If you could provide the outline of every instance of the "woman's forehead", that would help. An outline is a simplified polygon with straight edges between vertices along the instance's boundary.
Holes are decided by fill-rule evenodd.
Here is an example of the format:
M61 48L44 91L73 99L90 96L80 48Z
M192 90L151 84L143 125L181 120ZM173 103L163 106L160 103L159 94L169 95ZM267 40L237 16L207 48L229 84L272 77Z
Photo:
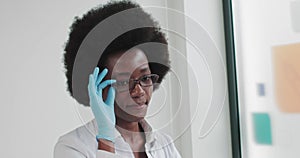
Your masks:
M115 77L129 77L133 75L134 74L143 74L151 72L149 67L148 64L144 64L144 65L139 66L135 69L129 70L113 70L112 75Z
M142 50L138 49L134 49L124 52L118 53L115 55L109 57L107 62L108 66L108 68L112 73L113 74L119 74L132 73L137 70L143 72L143 71L147 71L151 70L149 68L148 60L146 56Z

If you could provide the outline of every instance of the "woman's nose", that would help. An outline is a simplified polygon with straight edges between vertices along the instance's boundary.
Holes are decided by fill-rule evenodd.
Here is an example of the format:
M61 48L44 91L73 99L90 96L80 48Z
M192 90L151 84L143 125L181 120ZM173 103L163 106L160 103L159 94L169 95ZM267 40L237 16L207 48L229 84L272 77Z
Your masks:
M139 83L138 83L134 85L134 87L131 92L131 96L134 97L140 97L145 95L145 91Z

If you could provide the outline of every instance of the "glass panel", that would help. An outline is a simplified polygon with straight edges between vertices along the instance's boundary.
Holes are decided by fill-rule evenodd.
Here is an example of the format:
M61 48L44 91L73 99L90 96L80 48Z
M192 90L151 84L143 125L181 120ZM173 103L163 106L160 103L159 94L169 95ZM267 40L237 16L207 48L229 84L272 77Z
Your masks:
M251 158L256 158L260 157L269 158L296 157L300 156L299 144L300 138L300 68L300 0L280 0L276 1L270 0L259 1L259 0L244 1L232 0L232 5L229 1L225 1L224 6L228 5L225 11L227 20L232 17L232 21L225 21L227 24L226 30L230 32L230 26L234 27L233 32L227 33L227 39L232 38L231 43L227 43L227 53L231 54L235 60L232 60L233 64L232 77L236 76L236 82L233 82L237 89L230 87L231 90L238 90L234 97L238 102L238 106L234 108L239 114L239 122L235 125L236 139L241 143L241 149L235 152L241 151L241 155L236 154L236 157ZM235 115L231 113L232 117Z

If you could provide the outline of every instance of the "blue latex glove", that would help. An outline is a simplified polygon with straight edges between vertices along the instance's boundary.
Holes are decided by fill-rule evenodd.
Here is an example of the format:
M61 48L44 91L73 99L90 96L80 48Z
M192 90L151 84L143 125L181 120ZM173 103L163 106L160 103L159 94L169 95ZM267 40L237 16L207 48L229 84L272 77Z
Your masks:
M104 88L116 82L116 80L107 80L102 82L103 79L106 75L108 71L109 70L105 69L99 74L99 69L97 66L94 70L93 74L90 74L89 79L88 90L90 102L90 106L92 110L96 120L98 127L98 134L96 137L98 140L99 138L108 140L114 142L115 134L115 126L116 122L114 110L115 89L111 86L108 91L107 98L105 101L103 101L102 92Z

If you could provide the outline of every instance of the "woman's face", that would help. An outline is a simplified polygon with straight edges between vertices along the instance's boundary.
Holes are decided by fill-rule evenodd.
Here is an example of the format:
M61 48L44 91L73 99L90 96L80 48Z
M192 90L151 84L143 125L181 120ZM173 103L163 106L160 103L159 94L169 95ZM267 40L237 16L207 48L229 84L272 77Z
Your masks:
M129 88L128 81L133 79L136 80L141 78L147 75L151 74L147 58L142 50L138 49L132 49L126 52L121 52L114 55L108 57L107 67L109 72L106 79L116 79L120 86L118 89L118 85L116 85L115 110L116 118L124 120L130 122L135 122L140 120L144 118L147 112L148 105L150 101L153 90L153 86L143 87L138 83L132 84ZM105 98L108 89L106 88L103 93Z

